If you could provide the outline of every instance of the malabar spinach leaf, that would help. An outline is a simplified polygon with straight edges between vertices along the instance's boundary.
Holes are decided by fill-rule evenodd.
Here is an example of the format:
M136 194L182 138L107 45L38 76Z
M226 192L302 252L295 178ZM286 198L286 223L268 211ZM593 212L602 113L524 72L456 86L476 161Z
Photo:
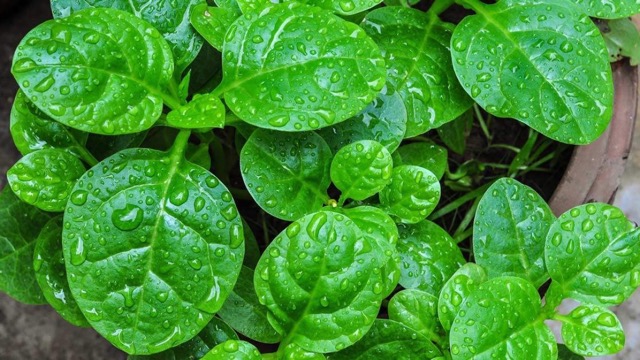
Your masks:
M619 61L623 57L629 57L631 66L637 66L640 62L640 34L634 23L631 19L626 18L622 19L612 20L598 24L609 52L611 62Z
M616 19L628 17L638 13L640 13L640 3L633 0L624 0L614 1L602 0L598 1L588 0L571 0L583 11L589 16L604 19Z
M189 103L168 113L166 121L170 126L182 129L198 129L223 128L225 124L225 108L219 98L209 94L203 95L197 93Z
M421 167L412 165L401 165L393 169L391 180L388 184L380 193L380 202L383 208L390 214L398 218L400 222L407 223L416 223L422 220L434 210L440 198L440 185L436 176L430 171Z
M210 7L203 3L193 7L190 17L190 20L194 27L211 46L218 50L222 50L226 32L236 19L240 16L239 12L234 11L226 8L218 7Z
M230 359L239 360L262 360L260 353L256 347L250 343L240 340L228 340L223 343L216 346L201 359L204 360L226 360Z
M406 289L395 294L388 305L389 319L396 321L416 331L431 341L444 346L444 330L438 321L437 309L438 297L423 291L415 289Z
M608 309L593 305L581 305L573 310L567 316L563 316L559 318L562 322L562 336L565 343L568 348L575 353L590 357L607 355L617 353L624 347L625 341L625 335L621 324L615 314Z
M448 154L446 148L445 148L430 141L428 142L416 142L407 144L400 147L392 154L394 166L407 165L413 165L422 167L432 172L438 180L441 179L448 167Z
M223 82L214 93L224 93L226 102L230 109L243 120L259 127L291 131L313 130L346 120L361 111L374 99L385 83L384 61L377 46L358 26L318 8L293 2L269 7L259 13L249 13L235 22L227 32L223 50Z
M453 63L457 75L465 90L488 112L497 116L517 119L550 138L570 144L584 144L592 142L601 135L611 120L613 99L613 91L611 71L607 58L607 50L598 30L590 19L572 4L563 1L557 2L534 0L502 0L489 6L474 1L476 14L465 18L456 28L451 39Z
M465 299L483 283L488 279L486 272L483 268L473 263L467 263L458 269L444 285L439 295L438 304L438 315L440 322L445 330L449 331L453 324L455 317L458 313Z

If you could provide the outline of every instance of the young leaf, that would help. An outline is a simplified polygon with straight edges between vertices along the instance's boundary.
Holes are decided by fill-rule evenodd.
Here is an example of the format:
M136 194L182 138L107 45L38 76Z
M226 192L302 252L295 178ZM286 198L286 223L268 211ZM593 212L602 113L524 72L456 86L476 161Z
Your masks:
M378 142L385 146L389 152L393 152L400 144L404 137L406 130L406 111L402 99L397 91L393 90L391 86L387 84L373 101L362 111L352 118L329 127L318 130L318 132L327 142L334 153L347 145L360 140L373 140Z
M189 132L181 132L173 149L168 153L145 149L125 150L105 160L84 175L74 188L65 213L63 237L64 256L71 290L78 304L93 327L117 347L131 354L146 354L159 352L187 340L203 328L220 308L233 287L240 269L244 252L242 224L231 195L215 176L207 171L184 160L183 153Z
M237 331L250 339L263 343L271 344L279 342L280 336L270 324L267 318L267 309L259 301L255 291L253 282L254 276L254 271L247 267L243 266L235 286L233 290L217 314Z
M139 1L117 0L51 0L51 6L54 17L58 18L67 16L83 9L92 8L111 8L126 11L148 22L160 32L169 45L175 59L178 76L195 59L202 45L202 40L190 25L189 18L189 13L192 7L198 4L206 3L206 0L183 0L165 1L143 0Z
M497 180L485 193L477 206L473 235L473 250L476 262L486 270L489 277L510 276L519 276L529 280L538 287L548 280L549 276L545 268L544 253L546 237L555 217L546 203L533 189L514 180L505 178Z
M201 359L204 360L226 360L230 359L239 360L262 360L260 353L254 345L245 341L237 340L228 340L223 343L216 346Z
M23 202L13 194L8 185L0 193L0 290L16 300L28 304L43 304L47 302L36 280L33 264L33 257L36 241L43 226L48 222L52 215L44 212Z
M235 22L228 31L223 50L223 82L214 93L224 95L227 105L241 119L259 127L291 131L313 130L346 120L361 111L374 99L385 83L384 61L376 44L355 24L348 22L321 9L292 2L270 7L259 13L250 13Z
M599 25L604 39L609 52L611 62L617 61L624 57L629 57L631 66L637 66L640 62L640 33L631 19L625 18L623 19L611 20Z
M437 311L438 298L433 295L423 291L415 289L406 289L396 294L391 300L388 307L389 315L389 319L396 321L416 331L423 336L431 341L441 345L445 345L443 337L444 331L438 320Z
M590 16L603 19L615 19L629 17L640 12L640 3L631 0L609 1L604 0L600 1L578 0L572 0L580 9Z
M387 212L392 215L397 217L402 223L416 223L422 220L432 212L438 203L440 196L440 185L435 175L430 171L418 166L408 165L402 165L393 169L391 180L388 184L380 193L380 202Z
M414 360L425 360L434 359L442 353L426 338L420 334L402 324L392 320L377 319L367 334L359 341L355 344L341 351L335 353L329 354L328 360L368 360L391 359Z
M419 223L408 225L403 224L398 226L400 238L397 247L402 259L400 283L403 287L410 289L419 289L427 292L435 296L439 294L444 284L465 262L460 250L449 234L437 225L424 219Z
M83 152L84 145L87 141L87 134L85 133L73 130L53 120L37 108L26 96L20 89L16 95L11 112L10 119L10 128L12 137L15 145L22 155L26 155L32 152L39 150L53 148L66 150L72 154L80 157Z
M547 236L545 252L545 261L550 277L560 285L563 294L583 302L608 306L621 304L640 284L640 272L637 268L640 263L640 230L636 229L632 231L633 225L618 208L604 204L593 203L576 207L562 214L552 225Z
M440 322L445 330L449 331L453 324L455 317L458 313L465 299L483 283L488 279L486 272L483 268L473 263L467 263L458 269L444 285L439 295L438 304L438 315Z
M284 337L283 344L295 343L305 350L315 352L332 352L345 348L360 339L373 323L381 304L383 287L378 284L379 279L375 272L380 266L371 250L371 242L348 217L333 212L322 211L306 216L294 222L273 241L265 251L258 264L254 279L257 296L270 310L269 320Z
M519 359L544 360L557 358L557 350L555 338L540 316L541 304L540 298L536 290L530 282L524 279L515 277L502 277L492 279L480 285L478 289L469 295L454 321L450 334L451 353L454 360L481 359Z
M341 201L348 199L363 200L374 195L384 188L390 180L393 167L393 163L390 152L381 144L377 142L369 140L362 140L343 147L337 152L331 163L330 172L331 179L335 185L342 193L340 197Z
M416 142L407 144L400 147L392 154L394 166L407 165L413 165L422 167L432 172L438 180L442 178L448 166L448 155L446 149L430 141L428 142Z
M607 309L593 305L581 305L573 310L566 316L558 317L562 322L562 336L565 343L568 348L575 353L586 356L600 356L612 354L619 352L624 347L625 339L624 331L620 322L614 313Z
M467 137L469 136L473 123L473 111L470 110L465 112L454 120L444 124L436 129L439 136L443 143L451 150L459 155L463 155L465 151L467 143Z
M50 305L66 320L75 326L88 327L89 324L77 304L71 293L67 279L62 250L62 214L51 219L42 229L37 239L33 255L33 267L35 271L35 276L45 298Z
M457 26L451 39L453 63L458 78L465 89L484 109L495 116L517 119L550 138L570 144L587 144L598 138L606 128L612 117L613 93L612 77L605 44L591 20L572 4L562 1L515 0L502 0L494 4L488 5L473 1L477 14L467 17Z
M170 126L182 129L195 129L224 128L225 112L226 110L220 99L210 94L196 94L189 103L179 108L173 110L167 114L167 122Z
M86 9L65 18L46 21L29 32L22 41L13 60L12 72L24 92L37 107L57 121L74 128L88 132L112 135L139 132L151 127L162 112L164 100L174 107L179 100L163 92L173 76L173 64L171 51L156 29L133 15L115 9Z
M414 9L402 7L383 7L368 13L361 25L367 33L380 47L387 64L388 82L398 91L404 102L408 117L405 137L414 137L454 119L471 107L472 102L458 82L452 66L449 45L454 26L440 20L437 16Z
M7 179L14 193L23 201L46 211L55 212L63 211L75 182L84 174L85 168L82 162L76 157L63 150L57 149L45 149L30 153L22 158L7 171Z
M237 18L240 16L239 12L224 8L218 7L210 7L205 3L194 6L190 15L190 20L193 26L197 31L210 45L216 49L222 51L226 32Z
M328 199L327 190L330 184L329 171L332 154L326 142L318 135L312 132L298 133L281 133L271 130L257 129L250 137L242 149L240 159L243 179L252 197L266 212L278 218L286 220L295 220L306 214L319 210Z

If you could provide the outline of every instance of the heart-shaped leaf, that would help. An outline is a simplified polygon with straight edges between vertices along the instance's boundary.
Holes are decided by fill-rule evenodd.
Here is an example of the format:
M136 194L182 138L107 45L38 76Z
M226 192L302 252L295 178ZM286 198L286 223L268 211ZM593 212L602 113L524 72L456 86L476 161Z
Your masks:
M471 107L472 102L458 82L453 67L449 47L454 25L442 21L435 15L410 8L388 6L371 11L362 22L362 26L380 47L387 64L387 80L398 92L402 98L407 112L407 128L405 137L414 137L454 119Z
M210 7L203 3L194 6L191 12L190 19L193 26L204 38L211 46L218 50L222 50L226 32L240 14L239 13L229 9L218 7Z
M392 173L391 180L388 184L380 193L380 202L387 212L392 215L397 217L402 223L416 223L422 220L432 212L436 206L440 198L440 185L436 176L430 171L419 166L407 165L403 165L394 168Z
M611 119L613 104L613 82L605 44L593 22L572 4L565 1L521 0L502 0L490 5L474 2L477 14L467 17L457 26L451 39L453 64L460 82L475 101L491 114L501 117L517 119L550 138L570 144L585 144L594 141L605 130Z
M629 0L610 1L604 0L597 1L581 0L571 0L583 11L589 16L604 19L615 19L628 17L640 13L640 5L637 1Z
M235 22L228 30L223 50L223 82L214 93L224 95L228 107L243 120L259 127L291 131L313 130L343 121L357 114L373 101L385 83L384 61L376 44L356 25L318 8L293 2L269 7L259 13L249 13Z
M180 144L186 143L188 132L181 132L172 151L168 153L145 149L125 150L105 160L89 171L77 182L65 212L63 239L64 256L71 290L78 304L93 327L114 345L131 354L146 354L159 352L186 341L203 328L220 308L232 289L241 267L244 250L242 224L231 195L215 176L203 169L184 160Z
M163 101L176 108L180 102L172 95L168 95L165 90L173 74L173 63L171 51L156 29L144 21L128 13L119 10L99 8L82 10L64 18L46 21L29 32L21 42L14 57L12 71L21 88L32 102L45 113L65 125L88 132L112 135L139 132L152 126L162 113Z
M209 94L196 94L189 103L168 113L166 118L167 122L170 126L182 129L194 129L223 128L225 124L225 114L226 110L219 98Z
M236 360L261 360L263 359L256 347L250 343L240 340L228 340L223 343L216 346L201 359L204 360L227 360L231 359Z
M439 295L438 304L438 315L440 322L445 330L450 330L453 324L455 317L458 313L465 299L483 283L487 280L487 274L483 268L473 263L467 263L458 269L444 285Z
M581 305L573 310L566 316L557 317L562 321L562 335L564 342L569 349L575 353L590 357L608 355L616 353L623 349L625 342L625 338L624 331L620 322L614 313L607 309L593 305Z
M395 294L388 305L389 319L396 321L416 331L431 341L441 345L447 345L444 340L444 331L438 320L437 311L438 298L433 295L423 291L415 289L406 289Z
M407 144L400 147L392 154L394 166L407 165L413 165L422 167L432 172L438 180L441 179L448 167L448 156L447 149L432 142L428 141L429 142L416 142Z

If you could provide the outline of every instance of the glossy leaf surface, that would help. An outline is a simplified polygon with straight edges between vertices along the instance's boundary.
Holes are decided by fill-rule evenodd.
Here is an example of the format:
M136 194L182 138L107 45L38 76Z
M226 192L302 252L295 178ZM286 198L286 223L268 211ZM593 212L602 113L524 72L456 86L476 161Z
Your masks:
M228 29L239 16L237 12L229 9L218 7L210 7L203 3L193 7L190 17L190 20L194 27L213 48L220 50L222 50L226 32Z
M254 271L247 267L243 266L235 286L233 290L217 314L237 331L250 339L263 343L276 343L280 340L280 336L277 331L273 328L267 319L267 308L260 303L256 294L253 281L254 277Z
M448 166L448 154L447 149L432 142L415 142L401 146L393 154L393 158L394 166L407 165L413 165L422 167L432 172L438 180L442 178Z
M388 305L389 319L396 321L416 331L431 341L442 344L443 341L444 331L438 320L437 310L438 298L433 295L423 291L414 289L406 289L395 294Z
M435 175L431 172L419 166L407 165L403 165L394 168L392 173L391 180L385 188L380 193L380 202L387 212L392 215L397 217L402 223L416 223L420 221L430 214L436 206L440 198L440 185Z
M291 342L291 344L285 346L283 351L283 355L282 359L285 360L326 360L326 358L323 354L319 353L310 352L306 351L295 344Z
M571 0L583 11L589 16L604 19L615 19L628 17L638 13L640 13L640 5L637 1L631 0L608 1L604 0L599 1L579 0Z
M240 164L243 178L248 190L256 202L268 213L278 218L286 220L294 220L321 208L322 204L329 199L326 192L330 183L329 172L332 155L327 143L318 135L312 132L300 133L281 133L271 130L257 129L250 137L242 149L240 159Z
M13 194L7 185L0 194L0 290L16 300L28 304L45 304L46 300L36 280L33 264L33 257L35 244L41 230L51 217L51 215L23 202Z
M384 289L374 271L380 264L376 263L369 238L363 236L359 228L346 216L331 212L322 211L306 216L294 222L273 241L265 251L257 266L254 281L258 298L269 308L272 325L285 336L283 342L295 343L307 351L322 352L333 352L344 348L359 340L367 332L378 312L383 297L382 293Z
M167 122L170 126L183 129L223 128L225 124L225 107L222 103L219 98L209 94L203 95L197 93L189 103L168 113L167 118Z
M548 205L533 189L512 179L499 179L489 187L479 202L476 213L473 235L473 250L476 262L486 270L489 277L510 276L519 276L530 280L537 288L548 280L549 276L545 268L544 257L544 251L547 234L555 218Z
M470 107L472 102L458 82L452 66L449 46L454 25L440 21L438 17L410 8L389 6L370 11L361 25L380 47L386 62L388 81L398 92L402 98L407 112L407 128L405 137L412 137L436 128L460 115Z
M613 100L613 85L606 47L598 30L590 19L572 4L565 2L553 2L542 0L503 0L491 5L476 5L477 14L467 17L457 26L451 39L453 63L457 76L467 92L486 110L494 116L517 119L552 139L571 144L584 144L592 142L605 130L611 119Z
M37 108L26 96L20 89L14 100L10 118L10 124L11 134L15 145L22 155L24 155L39 150L51 148L64 149L78 156L81 154L82 148L87 139L87 134L68 128L52 119Z
M465 262L460 250L451 237L439 226L427 220L424 220L416 224L398 226L400 238L397 247L402 259L400 283L403 287L410 289L416 288L427 292L435 296L439 294L445 283Z
M75 182L85 173L85 168L82 162L76 157L63 150L57 149L45 149L27 154L9 169L7 173L7 179L14 193L23 201L46 211L55 212L63 211Z
M560 285L564 294L582 302L610 306L622 303L640 284L640 272L637 268L640 261L640 230L632 230L634 226L618 208L604 204L594 203L576 207L564 213L553 223L547 237L545 253L545 262L551 278Z
M488 279L486 272L483 268L473 263L466 263L455 272L445 283L439 295L438 304L438 317L443 327L447 331L451 329L454 320L466 298L482 284Z
M361 111L374 99L385 83L384 61L377 46L358 26L320 9L293 2L272 6L259 13L250 13L235 22L228 31L223 50L223 82L215 92L223 93L227 104L231 110L243 120L259 127L291 131L313 130L346 120Z
M77 304L71 293L67 279L65 265L62 250L62 214L51 219L42 229L37 239L33 255L33 267L35 271L35 276L45 298L50 305L67 321L76 326L88 327L89 325Z
M179 75L196 57L202 45L202 38L194 31L189 21L189 14L192 7L197 4L205 3L205 0L184 0L164 1L160 2L151 0L51 0L51 6L54 16L58 18L68 16L72 13L88 8L111 8L126 11L148 22L160 32L171 48Z
M298 2L322 8L341 15L351 15L360 13L378 4L383 0L303 0ZM288 2L291 0L238 0L238 4L244 13L258 11L260 11L274 3L279 3Z
M240 269L244 251L241 221L230 193L211 173L184 160L182 153L175 148L169 153L145 149L126 150L103 161L83 176L74 189L65 212L63 239L64 255L71 289L78 304L93 327L116 346L131 354L146 354L159 352L186 341L203 328L220 308L233 287Z
M450 334L451 353L454 360L479 359L522 359L541 360L554 359L558 356L555 338L540 316L541 302L537 292L530 282L524 279L515 277L502 277L492 279L484 283L468 297L455 319Z
M384 188L390 180L393 167L393 163L390 152L381 144L377 142L369 140L362 140L346 146L339 150L335 155L331 164L330 171L331 179L336 187L342 192L341 199L346 199L363 200L374 195Z
M625 342L625 335L621 324L615 314L608 309L592 305L581 305L573 310L568 315L561 318L562 324L562 337L567 347L572 351L578 354L591 357L607 355L616 353L623 349Z
M223 343L216 346L201 359L204 360L226 360L230 359L239 360L262 360L260 353L256 347L246 341L236 340L228 340Z
M115 9L86 9L64 18L46 21L29 32L21 42L14 57L12 71L21 88L33 103L45 113L65 125L88 132L111 135L139 132L152 126L163 110L163 99L174 103L178 100L164 93L173 73L173 64L171 51L156 29L133 15Z
M368 360L391 359L414 360L426 360L433 359L440 355L440 352L429 340L413 330L400 323L391 320L377 319L374 323L372 327L362 340L340 352L334 353L328 356L328 360Z

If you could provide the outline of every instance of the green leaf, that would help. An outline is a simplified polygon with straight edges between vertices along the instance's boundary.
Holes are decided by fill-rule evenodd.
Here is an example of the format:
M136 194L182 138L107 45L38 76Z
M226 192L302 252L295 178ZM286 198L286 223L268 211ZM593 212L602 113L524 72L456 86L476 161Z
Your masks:
M52 215L44 212L23 202L13 194L10 187L6 186L0 193L0 290L16 300L28 304L43 304L47 302L36 280L33 264L33 257L36 241L43 226L48 222Z
M193 26L202 37L213 47L218 50L222 50L226 33L229 28L240 15L239 12L230 9L215 7L210 7L204 3L193 7L190 16L190 20Z
M378 142L385 146L389 152L393 152L400 144L404 137L406 130L406 110L399 93L393 90L388 83L372 102L362 111L355 116L347 120L331 126L318 130L318 132L327 142L334 153L343 147L351 143L361 140L373 140Z
M380 193L380 202L387 212L392 215L398 217L401 222L408 223L416 223L422 220L434 210L440 198L440 185L436 176L430 171L418 166L408 165L404 165L393 168L391 180L388 184Z
M581 305L573 310L566 316L557 317L562 321L562 336L565 343L568 348L575 353L585 356L600 356L613 354L618 352L623 349L625 342L625 335L621 324L615 314L608 309L592 305Z
M282 133L270 130L257 129L250 137L242 149L240 159L243 179L251 195L261 208L271 215L284 220L295 220L306 214L319 210L328 199L327 190L330 184L329 172L332 155L327 143L318 135L312 132L298 133Z
M465 299L483 283L488 279L486 272L483 268L473 263L467 263L458 269L444 285L439 295L438 304L438 315L440 322L445 330L449 331L453 324L455 317L458 313Z
M72 295L68 284L62 251L62 214L51 219L42 229L36 241L33 257L33 267L35 271L35 276L45 298L50 305L67 321L74 325L84 327L88 327L89 325Z
M340 350L354 343L364 335L372 324L380 308L384 288L378 284L379 279L374 270L380 267L372 250L371 240L363 235L359 228L346 216L331 212L321 211L306 216L294 222L278 235L265 251L256 269L255 286L258 297L270 310L269 319L274 327L284 335L283 344L295 343L305 350L324 353Z
M54 148L63 149L77 156L81 156L84 146L87 141L87 134L85 133L73 130L53 120L37 108L26 96L23 91L19 90L16 95L11 112L10 119L10 128L12 137L15 145L23 156L38 150Z
M346 199L363 200L374 195L384 188L390 180L393 167L393 163L390 152L381 144L377 142L369 140L363 140L347 145L338 151L332 161L330 171L331 180L342 193L340 198L342 202Z
M168 113L167 118L167 124L175 128L186 129L198 129L223 128L225 124L225 108L220 99L210 94L196 94L189 103Z
M437 16L414 9L402 7L383 7L368 13L361 25L367 33L380 46L387 65L387 80L398 92L402 98L407 112L407 128L405 137L412 137L438 127L445 123L454 119L471 107L472 102L458 82L453 69L449 46L454 25L441 21Z
M326 358L323 354L319 353L310 352L306 351L295 344L292 343L285 346L283 350L283 354L282 359L285 360L326 360Z
M593 203L576 207L562 214L552 225L547 236L545 252L545 262L551 279L561 286L563 294L582 302L609 306L621 304L640 284L640 270L636 268L640 262L640 229L633 230L634 226L619 209L605 204Z
M540 316L541 302L537 291L530 282L524 279L515 277L504 277L492 279L484 283L468 297L455 319L450 334L451 353L454 360L481 359L523 359L540 360L555 359L557 355L556 341L551 331L543 322L544 318Z
M68 16L83 9L92 8L111 8L126 11L151 24L164 38L168 43L176 63L177 76L181 74L184 69L195 59L202 45L202 40L190 25L189 14L193 6L207 2L203 0L177 0L171 1L139 0L132 1L126 0L51 0L51 6L54 17L59 18Z
M637 66L640 62L640 34L632 20L628 18L612 20L599 24L600 29L609 53L611 62L617 61L624 57L629 57L631 66Z
M22 158L7 171L7 179L14 193L23 201L46 211L55 212L63 211L75 182L84 174L85 168L82 162L76 157L63 150L57 149L45 149L30 153Z
M209 172L184 160L182 147L189 132L180 132L176 146L168 153L145 149L125 150L105 160L86 173L78 182L67 205L63 235L64 254L71 290L84 314L95 329L117 347L131 354L148 354L162 351L186 341L203 328L220 308L232 289L240 269L244 252L242 224L231 195L220 181Z
M413 330L400 323L391 320L377 319L367 334L357 343L339 352L328 355L328 360L377 360L381 359L424 360L433 359L442 354L429 340Z
M532 282L536 288L548 280L549 276L545 268L544 255L546 236L555 218L548 205L533 189L510 178L504 178L498 180L489 187L479 202L476 212L473 235L473 251L476 263L484 268L490 278L509 275L522 277Z
M235 22L228 31L223 50L223 82L215 93L223 93L228 107L243 120L259 127L291 131L301 131L318 129L343 121L355 115L372 102L385 83L384 61L376 44L357 26L321 9L293 2L272 6L259 13L250 13Z
M614 19L628 17L640 13L640 3L631 0L609 1L604 1L572 0L580 9L590 16L603 19Z
M139 133L114 136L99 135L95 134L90 134L86 146L92 155L100 161L122 150L129 148L135 148L140 146L145 139L149 131L144 131Z
M391 300L388 307L389 315L389 319L396 321L416 331L431 341L444 346L444 330L438 321L437 310L438 297L423 291L414 289L408 289L398 292Z
M179 100L163 92L173 76L173 64L171 51L156 29L132 15L115 9L86 9L65 18L46 21L29 32L21 42L13 59L12 73L29 99L46 114L65 125L88 132L112 135L139 132L152 126L161 114L164 100L174 106Z
M322 8L341 15L350 15L359 14L366 10L371 8L382 2L382 0L303 0L298 2ZM274 3L284 3L292 1L290 0L238 0L238 3L243 13L260 11L273 4Z
M409 289L419 289L427 292L435 296L439 294L446 281L465 263L462 253L449 234L437 225L427 220L424 220L418 223L409 225L402 224L398 226L400 238L397 245L398 250L402 259L400 285Z
M156 354L148 355L132 355L128 356L127 360L199 360L217 345L229 340L238 340L237 334L226 323L219 319L214 317L197 335L188 341L178 346Z
M426 142L416 142L407 144L400 147L393 154L393 158L394 166L407 165L413 165L421 167L430 171L440 180L448 167L448 154L446 149L430 141Z
M458 78L465 89L487 112L499 117L517 119L552 139L571 144L587 144L599 138L611 120L613 104L613 82L605 44L593 22L572 4L563 1L519 0L502 0L492 5L475 5L476 15L468 16L457 26L451 39L453 63Z
M254 276L254 271L247 267L243 266L235 286L232 292L218 312L218 315L237 331L250 339L263 343L271 344L279 342L280 336L271 325L267 319L267 308L260 303L256 294L253 282Z
M439 136L443 143L451 150L459 155L463 155L465 151L467 143L467 138L471 131L473 123L473 111L467 111L455 119L449 122L444 124L436 129Z
M230 359L239 360L262 360L260 353L255 346L245 341L237 340L228 340L223 343L216 346L201 359L204 360L226 360Z
M586 360L583 356L575 354L570 350L563 344L557 344L558 348L558 360Z

